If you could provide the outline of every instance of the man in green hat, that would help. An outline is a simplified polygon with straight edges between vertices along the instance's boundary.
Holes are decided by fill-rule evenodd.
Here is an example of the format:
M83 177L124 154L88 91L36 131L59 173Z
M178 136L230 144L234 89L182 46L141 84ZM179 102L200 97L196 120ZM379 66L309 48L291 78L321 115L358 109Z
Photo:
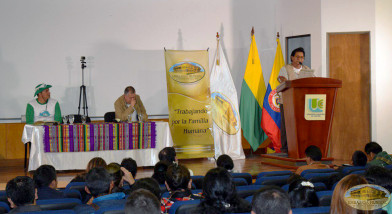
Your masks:
M53 86L42 83L35 87L35 92L34 97L37 96L37 98L32 100L27 104L26 111L26 124L33 124L39 121L54 121L61 122L62 120L61 112L59 104L57 100L50 98L50 93L49 89Z

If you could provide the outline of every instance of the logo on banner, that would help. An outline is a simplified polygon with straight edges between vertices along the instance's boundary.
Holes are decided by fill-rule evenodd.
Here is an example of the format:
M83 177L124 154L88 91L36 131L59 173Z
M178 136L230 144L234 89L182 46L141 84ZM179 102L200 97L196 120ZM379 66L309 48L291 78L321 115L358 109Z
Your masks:
M271 109L276 112L280 112L280 108L278 103L279 97L275 88L274 90L272 90L268 97L268 102Z
M382 187L377 185L367 184L358 185L351 188L345 192L344 199L347 205L359 210L376 210L386 206L390 201L390 195L389 191Z
M205 75L205 69L200 65L196 63L192 62L182 62L175 64L171 67L170 66L169 73L170 77L174 80L181 83L191 83L196 82L202 79Z
M326 95L324 94L307 94L305 97L305 119L308 120L325 120L325 110L326 102Z
M213 92L211 95L213 108L212 109L212 116L213 120L220 129L221 129L228 134L232 135L236 134L239 130L239 116L238 112L234 107L229 99L225 96L217 92Z

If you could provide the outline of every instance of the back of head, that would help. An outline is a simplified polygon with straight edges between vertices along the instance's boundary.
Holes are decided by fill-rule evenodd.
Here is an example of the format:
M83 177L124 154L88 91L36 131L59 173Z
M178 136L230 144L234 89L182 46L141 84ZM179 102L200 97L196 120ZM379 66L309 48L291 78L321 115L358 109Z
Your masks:
M121 163L121 166L128 170L132 174L133 178L136 178L137 168L137 164L135 160L131 158L124 158Z
M381 152L382 152L382 148L378 143L374 142L370 142L366 144L365 147L365 152L369 155L371 153L377 154Z
M346 191L352 187L356 186L357 185L365 184L369 183L366 180L366 179L359 175L353 174L345 177L340 180L334 189L331 201L331 207L330 212L331 214L352 213L356 213L356 209L353 208L348 205L347 204L344 200L344 196Z
M35 183L37 188L47 187L50 185L52 181L57 179L56 175L56 171L54 167L50 165L41 165L41 166L37 168L33 175L33 179Z
M268 186L268 187L261 188L258 192L254 194L252 202L252 211L256 214L288 214L291 210L289 197L287 193L281 189L282 188L272 186Z
M190 179L190 175L189 171L186 167L182 165L173 164L168 167L166 174L166 181L171 191L174 191L182 189L187 190Z
M97 196L105 194L109 194L110 190L110 186L112 181L112 178L107 170L103 168L93 168L87 173L86 178L86 185L90 192L93 197L97 197Z
M110 175L113 180L114 184L114 188L113 192L118 192L117 189L122 187L122 179L124 175L123 170L122 172L121 167L119 164L115 163L110 163L110 164L106 166L107 173L108 171Z
M314 188L314 184L304 179L300 179L290 183L289 188L289 196L290 200L291 208L297 208L314 207L319 205L319 201Z
M159 161L154 167L154 172L152 176L159 184L164 184L165 182L165 180L166 172L168 168L171 163L164 161Z
M218 167L208 171L203 180L203 193L205 200L200 204L203 208L203 210L216 210L219 212L229 212L231 208L235 208L237 201L237 197L235 185L233 181L230 173L224 168Z
M371 184L373 184L381 186L385 188L390 192L392 191L392 172L389 170L383 167L379 166L371 166L366 170L365 175L365 177L367 181Z
M158 156L160 161L166 161L170 163L175 162L176 160L176 152L174 148L172 147L167 147L163 148L159 153Z
M225 154L221 155L220 155L217 160L217 167L221 167L226 169L230 171L231 170L234 168L234 164L232 158L229 156Z
M365 153L361 151L357 150L359 151L355 151L352 156L352 161L354 166L366 166L367 162L367 157Z
M320 148L316 146L312 145L308 147L307 147L305 151L305 155L310 158L314 161L320 161L322 157L322 154Z
M130 195L127 199L125 206L125 213L128 214L146 214L144 213L153 214L161 214L160 203L158 199L154 194L147 190L143 189L138 189L130 194Z
M89 172L91 169L100 167L104 168L108 165L107 164L104 159L103 159L100 157L96 157L92 159L91 159L87 165L86 170L86 172Z
M35 199L35 191L34 182L30 177L26 176L19 176L9 181L8 182L6 186L6 194L8 199L9 197L16 206L20 206L33 203Z
M155 180L152 178L144 178L137 180L132 186L129 193L131 193L139 189L144 189L149 191L152 193L159 199L161 198L161 191L159 185L156 180Z

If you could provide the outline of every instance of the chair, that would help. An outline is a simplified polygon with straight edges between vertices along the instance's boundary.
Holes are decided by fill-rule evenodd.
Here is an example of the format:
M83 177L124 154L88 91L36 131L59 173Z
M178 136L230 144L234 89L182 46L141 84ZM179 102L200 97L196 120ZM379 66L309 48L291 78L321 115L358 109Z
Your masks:
M392 170L392 165L387 165L383 168L389 169L387 170Z
M202 185L204 177L205 176L191 176L192 182L192 184L194 184L197 190L198 189L202 189Z
M111 206L106 206L99 209L94 212L94 214L112 213L117 213L121 211L124 212L126 199L122 199L124 200L112 200L116 202L116 204L114 204Z
M80 199L72 198L65 198L63 199L52 199L38 200L37 199L36 204L40 206L42 210L63 210L72 209L76 206L82 203Z
M247 198L245 197L251 196L255 193L261 188L265 186L263 185L248 185L246 186L240 186L236 187L237 189L237 195L242 198Z
M247 181L248 185L252 184L252 175L249 173L232 173L233 178L243 178Z
M184 201L178 201L174 203L173 204L169 210L169 214L182 214L191 213L192 210L196 209L196 208L200 202L200 200L198 199L194 200Z
M6 195L6 191L5 190L1 190L0 193L0 202L3 202L8 203L7 196Z
M248 184L248 183L245 178L233 178L233 181L236 186L247 186Z
M252 203L253 197L253 195L249 196L244 199L246 200L250 203Z
M331 168L328 168L324 169L312 169L304 170L301 174L301 175L303 178L306 174L311 173L326 173L335 172L335 170Z
M367 168L364 166L345 166L347 167L343 167L342 172L343 173L347 175L348 174L349 174L354 171L363 170Z
M257 178L264 177L279 176L286 175L290 175L294 172L292 172L288 170L283 170L285 171L274 171L266 172L262 172L257 175Z
M162 194L168 191L165 184L159 184L160 189L161 193Z
M65 188L65 190L69 190L74 189L79 191L84 190L85 190L86 182L72 182L68 184Z
M8 204L4 202L0 202L0 213L8 213L10 210L10 208Z
M104 114L104 122L115 122L115 112L108 112Z
M74 198L81 199L81 195L80 191L79 191L76 189L62 189L59 191L63 192L66 198Z
M316 192L316 194L319 200L319 206L330 206L331 204L331 200L333 192L334 191L328 190L330 191L322 191Z
M352 174L363 175L365 174L366 170L358 170L356 171L352 171L348 174Z
M68 209L64 210L48 210L42 211L32 212L20 213L23 214L34 214L32 213L37 214L75 214L75 212L71 209Z
M331 176L339 173L337 172L331 172L327 173L308 173L303 176L306 180L307 179L313 183L322 182L324 183L327 182L330 177Z
M283 176L279 176L263 177L257 178L255 183L253 184L256 185L271 185L282 186L288 183L287 182L287 181L290 176L291 175L281 175Z
M292 209L292 213L295 214L329 214L330 208L330 206L325 206L321 207L316 207L300 208L296 208Z
M316 182L318 183L313 183L315 191L317 192L319 191L323 191L327 190L327 188L325 184L321 182ZM291 184L285 184L287 185L283 185L282 187L283 191L284 189L287 193L289 189L289 185Z

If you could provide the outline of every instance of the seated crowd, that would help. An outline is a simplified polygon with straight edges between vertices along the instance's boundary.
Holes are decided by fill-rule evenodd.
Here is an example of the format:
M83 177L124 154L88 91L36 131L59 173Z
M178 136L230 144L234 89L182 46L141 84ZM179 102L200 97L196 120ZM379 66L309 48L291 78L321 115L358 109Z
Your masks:
M80 190L80 198L82 203L73 207L73 213L95 213L101 210L115 208L128 214L151 213L149 214L168 213L175 202L197 200L197 205L189 209L189 213L205 213L209 214L228 213L250 213L254 214L269 213L292 213L292 209L322 206L317 194L317 190L314 183L302 176L303 171L310 169L326 169L330 167L321 163L321 150L315 146L309 146L305 151L307 165L299 167L287 180L288 190L278 186L269 185L261 187L250 194L250 199L243 198L239 195L233 176L234 161L227 155L221 155L217 160L217 168L210 169L202 179L202 189L196 193L192 192L192 171L185 166L178 163L175 151L172 147L166 147L159 154L159 162L155 165L153 174L151 178L143 178L136 180L137 164L132 158L124 158L121 164L115 163L107 163L101 157L93 158L88 164L85 172L76 176L71 182L84 182L84 188ZM351 166L344 165L335 169L336 173L329 178L327 182L334 182L330 185L326 184L333 192L330 202L330 213L388 213L382 210L374 211L359 211L347 205L344 201L344 195L347 190L354 186L362 184L376 184L392 192L392 172L384 166L392 165L392 158L374 141L365 146L365 153L358 151L353 153ZM63 191L57 189L57 177L55 167L48 165L41 165L34 173L32 178L25 176L19 176L9 181L6 187L6 195L11 209L10 213L38 212L42 208L36 204L36 200L57 199L63 199L67 197ZM345 168L350 166L366 167L364 174L344 174ZM382 209L392 212L392 205L388 205Z

